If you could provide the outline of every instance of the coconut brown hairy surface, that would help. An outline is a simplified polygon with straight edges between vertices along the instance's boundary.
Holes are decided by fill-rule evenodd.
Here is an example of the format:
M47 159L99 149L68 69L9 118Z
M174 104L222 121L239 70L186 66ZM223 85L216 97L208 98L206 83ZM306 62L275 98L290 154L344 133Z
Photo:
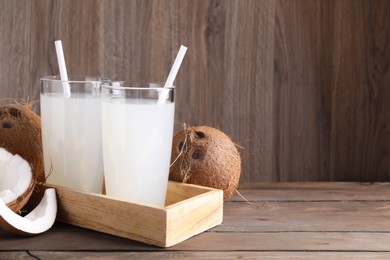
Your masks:
M218 129L206 126L199 126L189 127L185 126L183 131L176 133L173 140L171 159L171 164L169 179L175 181L188 183L220 189L224 191L224 201L228 200L234 193L238 185L241 172L241 159L239 154L235 145L227 135Z
M0 147L4 148L13 154L17 154L29 162L32 170L33 176L31 184L27 191L15 201L7 205L9 207L16 212L25 205L31 195L37 181L44 181L44 170L42 146L41 132L40 117L32 111L31 106L25 103L15 103L13 104L8 104L0 107Z

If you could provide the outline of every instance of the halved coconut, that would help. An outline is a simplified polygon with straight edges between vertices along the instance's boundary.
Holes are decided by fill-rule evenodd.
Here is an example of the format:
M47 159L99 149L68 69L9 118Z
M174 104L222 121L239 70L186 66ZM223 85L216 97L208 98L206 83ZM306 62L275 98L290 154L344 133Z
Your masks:
M30 197L33 191L35 184L35 180L29 163L18 155L14 155L9 152L4 148L0 148L0 198L10 209L14 211L18 211L26 204Z
M19 215L14 212L0 199L0 226L4 229L11 232L24 235L32 235L42 233L48 230L54 224L57 212L56 194L54 188L50 188L45 190L44 196L38 206L27 215L23 217Z
M27 161L28 161L32 169L33 177L39 182L45 182L43 156L42 145L41 124L40 117L34 112L29 104L25 103L16 103L14 104L10 104L0 107L0 147L2 147L13 154L17 154Z

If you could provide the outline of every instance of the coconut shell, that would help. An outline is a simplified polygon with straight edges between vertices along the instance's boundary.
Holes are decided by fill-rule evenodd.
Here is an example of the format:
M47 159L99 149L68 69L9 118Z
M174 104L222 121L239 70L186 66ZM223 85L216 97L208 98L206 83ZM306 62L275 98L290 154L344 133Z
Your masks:
M179 132L174 135L171 157L171 165L169 179L175 181L182 182L204 186L220 189L224 191L224 201L228 200L234 193L238 185L241 172L241 160L240 155L235 145L227 135L218 129L206 126L202 126L186 127L186 125L184 130Z
M20 235L24 235L26 236L39 234L44 232L51 228L54 223L56 218L57 208L56 194L55 189L51 188L45 190L44 194L35 208L30 212L28 218L27 216L23 217L13 212L7 207L2 203L0 203L0 227L6 231Z
M16 200L6 205L15 211L18 211L26 204L34 189L36 182L45 182L42 146L41 127L40 117L32 110L30 105L25 103L22 104L16 103L14 104L10 104L0 107L0 147L4 148L13 154L17 154L30 163L33 175L33 178L29 188L25 193Z

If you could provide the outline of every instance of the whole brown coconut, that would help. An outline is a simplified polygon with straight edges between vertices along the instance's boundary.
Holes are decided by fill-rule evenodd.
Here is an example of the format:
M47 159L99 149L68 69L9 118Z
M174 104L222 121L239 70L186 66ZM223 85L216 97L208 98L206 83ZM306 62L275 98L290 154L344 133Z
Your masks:
M30 105L25 103L24 104L16 103L14 104L10 104L0 107L0 147L4 148L13 154L18 154L30 164L32 170L33 176L30 186L26 192L16 200L6 205L15 211L19 211L27 202L30 197L37 182L45 182L42 146L40 117L32 110Z
M215 188L223 190L224 194L224 201L228 200L234 193L238 185L241 172L241 159L239 154L235 145L228 136L219 130L208 126L200 126L188 127L185 125L183 131L179 132L174 136L171 157L171 165L169 179L175 181L188 183Z

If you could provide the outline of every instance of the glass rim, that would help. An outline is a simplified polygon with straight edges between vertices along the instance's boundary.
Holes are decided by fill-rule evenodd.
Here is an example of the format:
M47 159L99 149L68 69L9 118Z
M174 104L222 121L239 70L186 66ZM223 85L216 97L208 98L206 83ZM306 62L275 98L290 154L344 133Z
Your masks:
M107 78L97 76L93 76L75 75L68 75L68 78L70 78L70 80L61 80L60 75L47 75L49 76L44 76L39 79L42 81L48 81L62 83L66 82L69 83L101 83L109 81L109 79ZM81 80L81 78L91 78L91 80ZM80 78L80 80L74 80L71 78Z
M165 82L158 82L138 81L123 80L121 81L111 81L110 80L102 82L102 88L108 89L119 90L140 90L144 91L149 90L155 90L159 91L162 89L175 90L175 84L170 87L168 87L164 88ZM159 86L155 87L139 87L141 86L145 86L150 84L155 84ZM125 84L128 86L121 86L121 84ZM116 83L118 85L113 85ZM133 86L130 85L135 85Z

